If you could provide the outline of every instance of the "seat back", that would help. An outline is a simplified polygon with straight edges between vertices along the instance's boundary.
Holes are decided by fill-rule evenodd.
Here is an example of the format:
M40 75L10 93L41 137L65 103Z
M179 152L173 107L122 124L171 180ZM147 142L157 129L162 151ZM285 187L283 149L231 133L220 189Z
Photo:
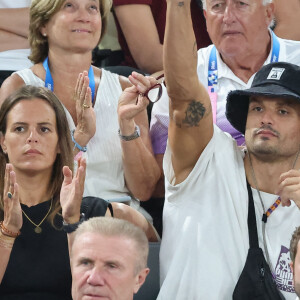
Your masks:
M160 287L159 266L159 258L160 242L156 242L158 243L149 243L149 247L148 266L150 268L150 272L147 277L145 282L140 289L137 294L134 295L134 300L154 300L157 298L159 291Z

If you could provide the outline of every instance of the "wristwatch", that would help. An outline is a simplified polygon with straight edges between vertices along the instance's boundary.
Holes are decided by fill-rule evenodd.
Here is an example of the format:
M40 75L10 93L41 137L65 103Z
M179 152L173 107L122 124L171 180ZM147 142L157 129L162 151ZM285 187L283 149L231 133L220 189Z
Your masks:
M66 223L63 219L63 224L62 228L66 233L70 233L74 232L83 221L85 221L85 214L83 213L81 213L80 218L81 219L77 222L72 224Z
M133 140L139 137L140 137L140 129L138 125L135 125L135 130L133 134L126 136L122 135L119 128L118 133L118 134L120 138L121 139L125 141L128 141Z

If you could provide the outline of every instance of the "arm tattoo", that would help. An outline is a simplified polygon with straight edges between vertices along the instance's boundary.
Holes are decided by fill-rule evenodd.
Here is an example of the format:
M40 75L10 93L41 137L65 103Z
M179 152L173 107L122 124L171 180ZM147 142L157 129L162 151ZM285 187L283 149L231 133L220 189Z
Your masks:
M192 100L187 109L185 113L186 115L184 121L183 119L183 124L185 124L189 127L194 127L199 125L199 123L203 118L206 111L206 109L202 103L195 100Z
M178 6L180 7L184 6L184 2L183 1L179 1L181 2L178 2Z

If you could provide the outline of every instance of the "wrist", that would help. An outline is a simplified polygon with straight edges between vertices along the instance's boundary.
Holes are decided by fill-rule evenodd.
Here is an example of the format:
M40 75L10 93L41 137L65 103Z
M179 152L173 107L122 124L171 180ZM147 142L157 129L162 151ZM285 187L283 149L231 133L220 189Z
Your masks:
M75 130L72 130L71 133L72 142L74 143L74 149L72 150L78 149L79 151L86 152L87 150L87 146L86 146L89 140L84 133L79 132Z
M132 133L128 135L124 135L119 128L118 132L119 138L124 141L130 141L135 139L139 137L140 137L140 130L139 126L135 125L134 131Z
M85 215L83 212L80 216L80 217L79 221L78 221L74 223L69 223L65 220L63 220L63 224L62 228L66 233L70 233L74 232L83 221L85 221Z
M7 237L15 239L17 237L22 233L18 230L15 230L13 231L8 228L7 227L9 226L5 226L3 221L1 221L0 224L0 231L2 234L3 235Z
M136 125L133 119L131 120L123 120L119 119L119 124L120 134L125 136L130 135L135 131L135 127Z
M76 223L80 221L81 215L79 212L78 214L71 216L69 216L63 215L63 222L66 224L72 224Z

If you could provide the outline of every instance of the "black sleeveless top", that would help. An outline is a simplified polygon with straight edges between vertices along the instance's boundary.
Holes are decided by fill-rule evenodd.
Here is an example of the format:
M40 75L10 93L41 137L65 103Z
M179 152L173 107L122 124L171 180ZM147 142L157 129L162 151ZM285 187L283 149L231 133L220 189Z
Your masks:
M56 229L46 220L41 224L42 232L38 235L34 230L35 226L23 215L23 225L21 229L21 234L15 241L11 254L7 268L0 286L0 300L72 300L71 293L71 274L67 239L67 235L64 231ZM85 197L82 202L81 211L85 213L86 218L97 216L104 216L110 204L102 199L94 197ZM50 200L31 207L21 204L22 208L31 220L37 224L39 224L50 208ZM55 225L60 229L62 225L62 216L56 216L55 221Z

